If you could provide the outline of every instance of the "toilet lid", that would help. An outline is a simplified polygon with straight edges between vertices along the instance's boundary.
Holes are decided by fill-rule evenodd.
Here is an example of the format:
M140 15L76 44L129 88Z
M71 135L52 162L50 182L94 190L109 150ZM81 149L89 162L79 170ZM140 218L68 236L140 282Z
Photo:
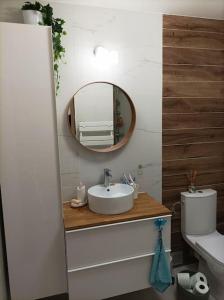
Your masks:
M207 234L207 237L204 239L198 239L200 240L196 241L196 245L198 246L210 256L219 263L224 264L224 236L221 235L217 236L212 236L212 234L210 238Z

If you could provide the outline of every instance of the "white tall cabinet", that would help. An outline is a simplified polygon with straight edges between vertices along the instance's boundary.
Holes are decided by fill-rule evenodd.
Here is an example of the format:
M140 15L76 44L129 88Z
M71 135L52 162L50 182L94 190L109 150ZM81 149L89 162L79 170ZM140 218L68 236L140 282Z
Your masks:
M61 209L61 201L56 123L54 84L53 80L52 59L51 31L49 27L6 23L0 23L0 176L7 254L11 300L29 300L42 298L53 295L65 293L67 289L63 223Z

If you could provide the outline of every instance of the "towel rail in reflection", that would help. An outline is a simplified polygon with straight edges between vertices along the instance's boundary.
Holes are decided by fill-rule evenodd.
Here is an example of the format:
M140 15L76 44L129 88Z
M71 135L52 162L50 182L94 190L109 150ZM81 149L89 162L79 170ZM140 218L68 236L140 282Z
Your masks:
M114 128L113 121L99 121L97 122L79 122L79 127L80 143L85 146L97 147L100 146L110 146L114 145Z

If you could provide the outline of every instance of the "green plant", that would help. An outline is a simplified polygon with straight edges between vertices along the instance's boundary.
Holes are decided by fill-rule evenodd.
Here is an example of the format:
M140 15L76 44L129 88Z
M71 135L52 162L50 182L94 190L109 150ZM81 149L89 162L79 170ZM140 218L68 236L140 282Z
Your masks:
M53 42L54 62L54 69L56 80L56 91L58 92L60 85L60 80L59 65L62 60L63 60L65 53L65 49L62 44L62 38L65 34L66 36L66 31L64 31L63 26L65 23L64 19L58 18L54 18L53 15L53 8L48 4L44 6L43 5L41 10L43 17L43 24L52 27L52 38Z
M25 2L21 9L24 10L32 10L41 11L42 5L38 2L36 1L35 3L27 2L29 1Z
M66 36L66 32L63 28L65 22L63 19L59 18L54 18L53 15L53 8L48 4L43 6L40 2L36 2L33 4L29 2L25 2L25 3L22 8L24 10L24 7L26 7L25 9L32 9L40 11L42 14L43 19L43 23L41 25L51 26L52 28L52 39L53 45L54 65L54 69L56 84L56 93L58 93L60 86L60 78L59 67L61 61L62 63L65 53L65 49L62 44L62 38L65 34Z

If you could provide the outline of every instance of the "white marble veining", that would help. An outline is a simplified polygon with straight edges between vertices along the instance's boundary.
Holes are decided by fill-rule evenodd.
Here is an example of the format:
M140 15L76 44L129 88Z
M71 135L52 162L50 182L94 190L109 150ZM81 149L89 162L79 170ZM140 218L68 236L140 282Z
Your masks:
M75 187L79 180L89 186L102 182L103 168L112 168L113 180L118 182L123 172L133 172L141 186L141 190L148 192L161 201L161 181L162 139L161 135L162 127L162 16L140 13L98 8L56 4L55 2L54 7L55 14L66 20L66 29L68 34L64 40L66 51L66 63L61 68L61 88L57 100L57 111L59 142L63 200L68 200L75 195ZM67 126L66 117L67 104L77 90L86 83L99 80L112 82L124 89L130 96L135 105L137 117L136 128L130 141L126 147L116 152L100 154L92 152L83 148L72 138ZM102 69L94 63L93 49L98 45L102 45L106 48L119 51L119 63L107 69ZM138 169L139 164L143 166L140 173Z
M102 179L102 174L105 167L111 167L114 181L118 181L124 171L134 173L143 191L147 191L161 201L161 192L162 120L161 116L162 108L162 15L100 8L56 3L52 3L55 15L66 20L66 30L68 34L63 41L66 49L65 64L61 66L61 85L60 92L57 98L57 115L60 161L60 167L62 187L62 200L68 200L75 196L75 187L81 180L88 186L99 183ZM77 90L85 84L94 81L109 81L123 88L129 95L135 104L137 116L136 129L128 145L124 148L114 153L100 154L92 152L83 148L72 138L67 126L66 115L67 104ZM93 50L98 44L119 52L119 64L104 70L96 65L93 56ZM0 16L3 21L22 22L20 7L24 1L19 0L4 1L0 2L2 8ZM143 166L141 172L137 171L139 164Z
M56 15L66 20L66 29L68 33L64 41L66 49L66 64L62 66L61 76L62 80L60 94L57 99L58 130L60 155L61 177L63 200L68 200L75 195L75 187L81 179L89 186L102 181L102 168L111 167L113 171L114 179L118 180L123 170L134 172L141 185L141 190L145 190L161 200L161 92L162 88L158 83L162 84L161 75L161 65L162 57L161 50L162 36L162 22L160 14L164 13L224 19L224 0L198 0L178 1L156 0L50 0ZM137 121L135 133L128 146L116 153L104 154L96 154L82 148L73 140L67 127L66 118L66 106L76 90L84 84L94 80L106 80L111 81L119 85L127 91L135 103L137 114ZM94 66L92 58L92 50L98 43L119 51L120 61L118 66L102 71ZM22 14L20 9L25 0L0 0L0 22L15 22L22 23ZM170 288L163 296L156 294L152 290L119 297L119 299L148 299L151 295L152 299L175 299L174 289ZM6 299L3 279L0 279L0 299ZM75 4L96 6L95 8L67 5L68 2ZM0 272L3 276L2 260L0 261ZM139 163L143 168L138 172ZM101 9L96 7L107 7L107 9ZM115 8L123 10L110 10Z
M50 2L66 3L70 3L78 5L83 5L101 7L115 9L120 9L134 11L144 12L183 15L195 16L200 17L215 18L224 19L224 4L223 0L186 0L187 1L181 0L125 0L50 0Z
M54 7L56 3L63 5L67 4L87 6L97 7L101 7L109 9L118 9L128 11L134 11L146 13L169 14L191 16L206 18L220 19L224 19L224 0L188 0L184 1L150 0L82 0L49 0L47 1L41 1L41 3L50 3ZM0 20L4 22L22 22L22 14L20 9L24 2L24 0L0 0ZM90 31L90 32L94 32L94 30L91 26L88 28L84 27Z
M97 0L50 0L56 16L64 18L66 22L66 29L68 33L64 40L66 51L65 64L61 68L61 89L60 94L57 98L57 115L63 200L68 200L75 195L75 187L81 179L88 186L102 181L102 169L109 166L113 170L114 180L119 180L122 171L132 171L138 179L142 189L161 200L161 134L162 78L162 13L177 14L216 18L223 18L224 5L222 0L209 1L201 0L196 2L192 0L179 3L175 1L169 2L162 0L157 1L151 0L113 0L109 1ZM113 82L127 91L135 104L137 115L136 129L130 143L123 149L116 153L104 154L93 153L81 147L73 140L67 126L66 117L66 107L75 92L83 85L89 82L102 80ZM119 64L103 70L94 65L93 50L96 45L102 45L110 49L119 50ZM22 22L22 15L20 9L24 0L0 0L0 21ZM138 165L143 165L142 171L138 174ZM85 5L80 6L74 4Z

